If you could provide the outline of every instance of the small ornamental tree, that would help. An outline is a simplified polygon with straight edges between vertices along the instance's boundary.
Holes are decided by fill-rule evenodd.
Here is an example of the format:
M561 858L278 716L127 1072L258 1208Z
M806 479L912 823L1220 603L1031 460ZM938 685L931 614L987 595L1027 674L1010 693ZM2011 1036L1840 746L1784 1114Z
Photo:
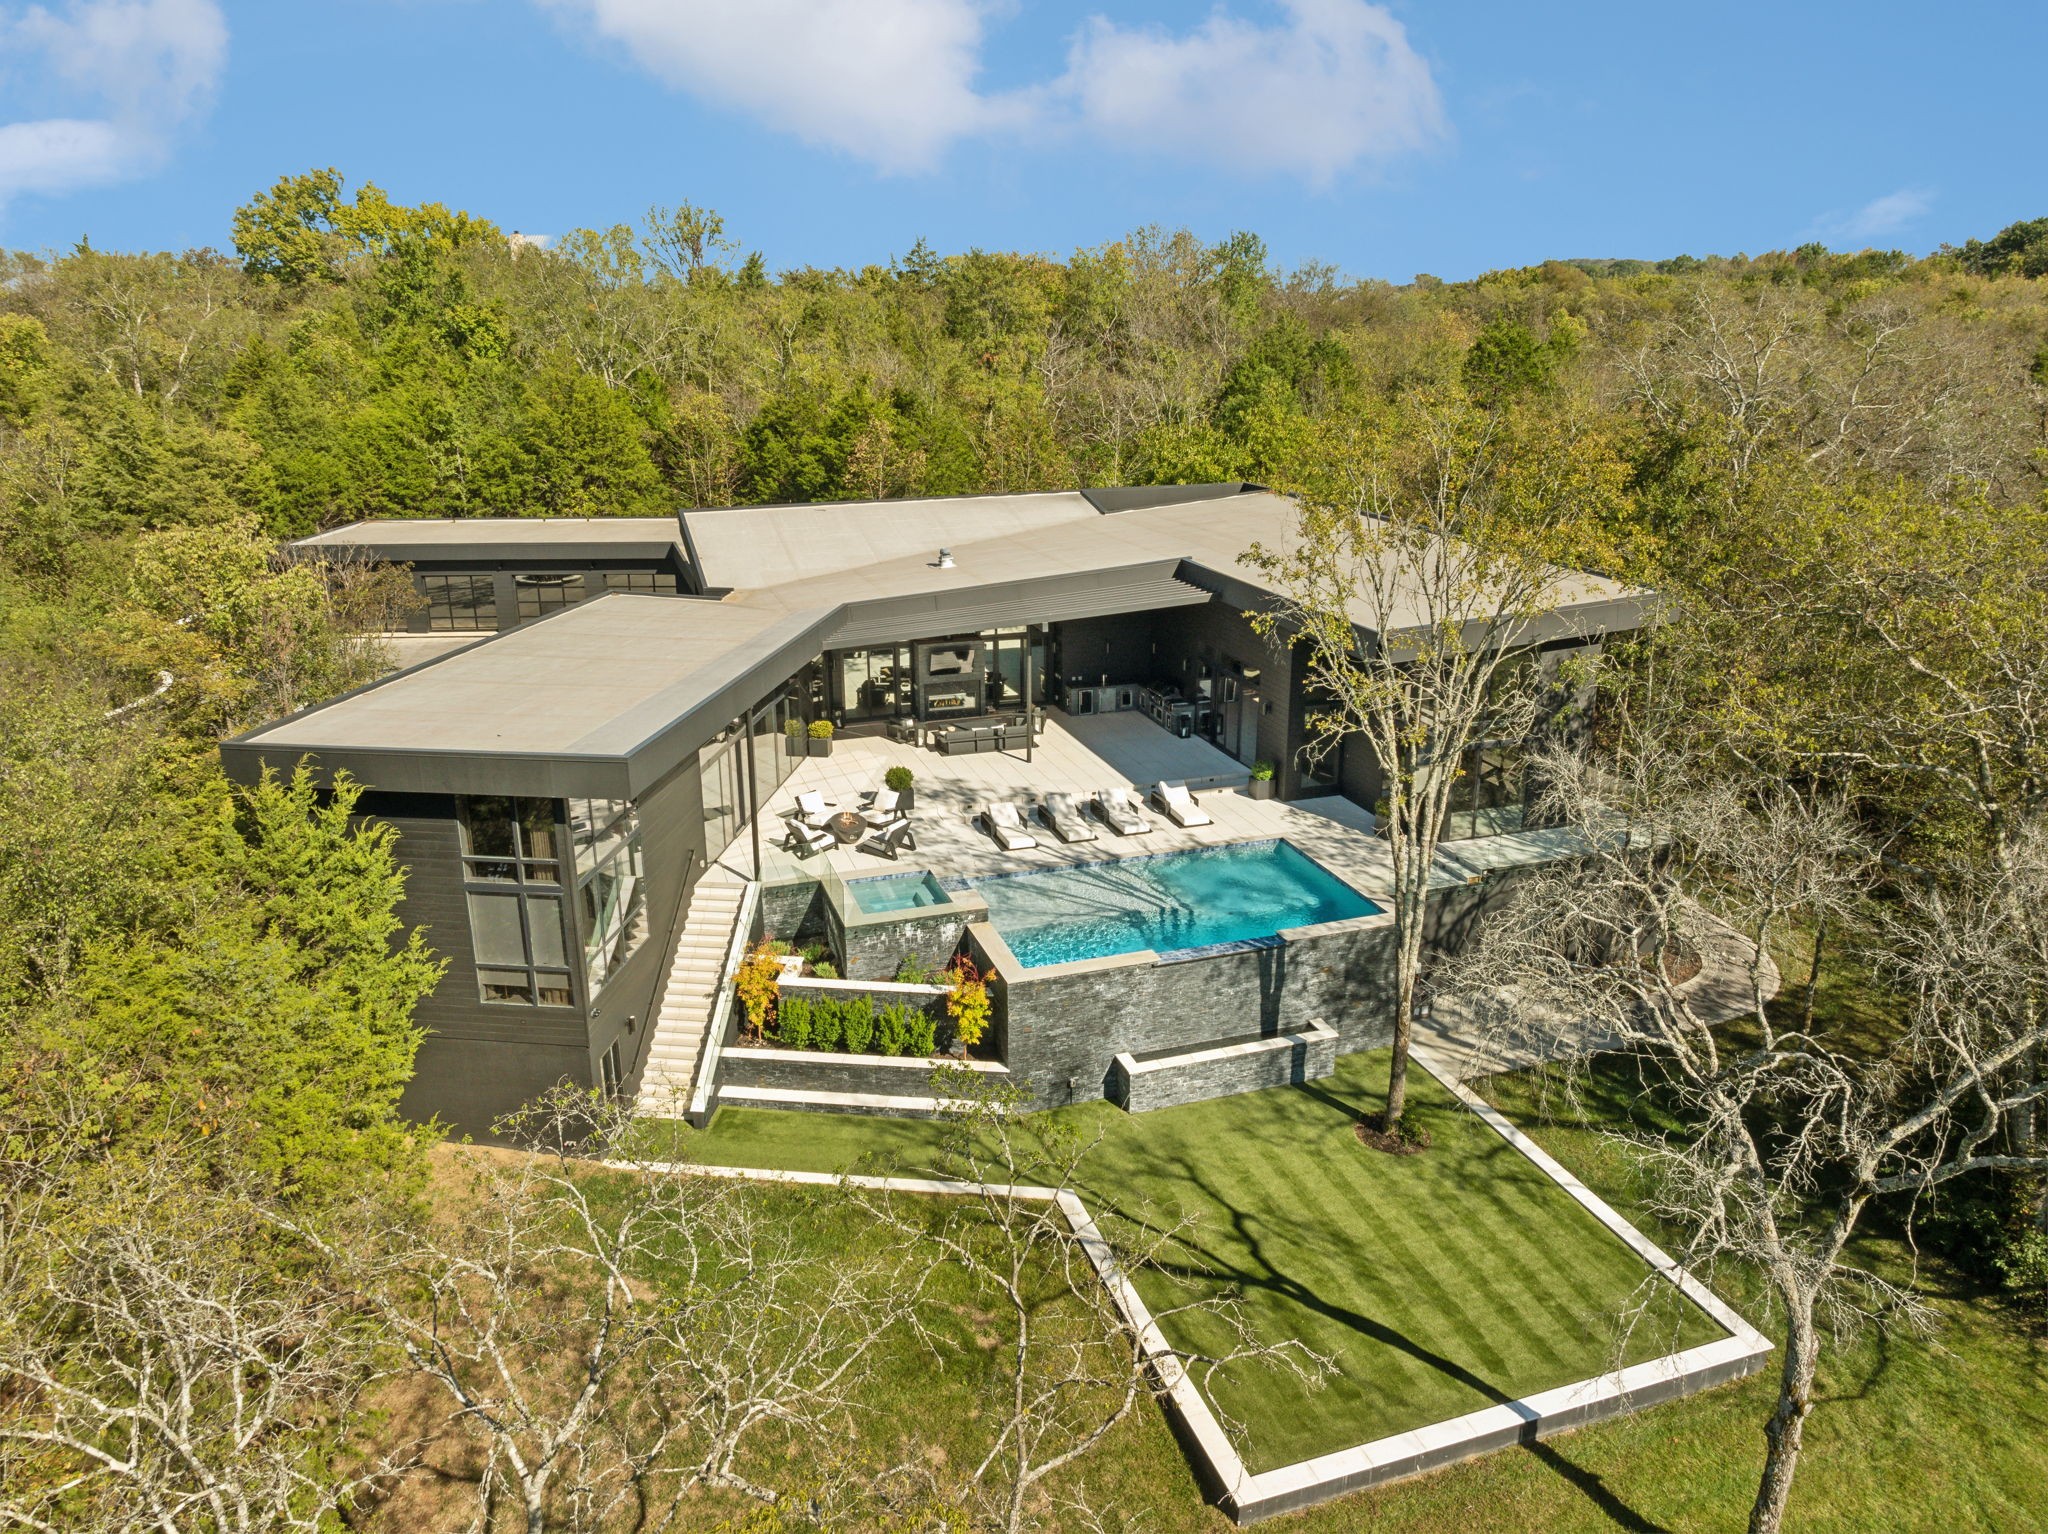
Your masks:
M744 1010L749 1034L756 1039L761 1038L774 1012L779 993L780 964L770 946L764 943L753 949L739 967L735 980L736 993Z
M946 1004L959 1044L971 1049L983 1039L992 1011L992 1002L986 981L971 959L963 955L955 959L948 972L951 989Z

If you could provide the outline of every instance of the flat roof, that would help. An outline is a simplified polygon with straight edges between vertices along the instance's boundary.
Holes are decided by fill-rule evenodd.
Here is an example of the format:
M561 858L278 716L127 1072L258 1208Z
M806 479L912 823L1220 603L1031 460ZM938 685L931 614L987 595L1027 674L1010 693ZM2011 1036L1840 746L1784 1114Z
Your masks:
M1272 596L1242 557L1254 543L1283 554L1299 539L1295 503L1258 487L1185 487L1187 500L1160 499L1169 486L1119 500L1097 492L683 512L681 522L700 557L707 540L716 562L704 579L744 578L723 598L608 594L494 636L253 731L222 746L224 760L238 778L309 755L389 791L632 794L649 787L823 648L900 641L989 628L1219 601L1250 608ZM1558 571L1560 610L1529 636L1537 640L1637 626L1648 595L1595 575ZM577 541L602 520L481 519L466 522L360 524L321 537L382 548L430 544L434 529L517 526L525 549L554 549L549 532ZM608 529L619 544L675 524L662 519L620 519ZM1423 618L1420 606L1395 614L1394 632ZM1358 603L1352 615L1363 626L1372 616Z
M1102 515L1081 491L1030 494L949 497L894 501L812 503L688 510L679 514L688 551L704 588L718 592L843 576L882 562L919 556L934 561L940 548L1014 534L1023 536Z

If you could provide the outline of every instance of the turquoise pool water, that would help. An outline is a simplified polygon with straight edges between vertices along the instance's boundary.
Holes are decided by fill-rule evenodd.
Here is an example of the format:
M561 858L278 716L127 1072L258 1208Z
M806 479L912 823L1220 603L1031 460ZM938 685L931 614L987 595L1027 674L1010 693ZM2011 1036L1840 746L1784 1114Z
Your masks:
M1021 964L1028 968L1150 949L1163 954L1272 939L1283 929L1373 914L1381 909L1290 844L1278 839L1142 857L1122 858L1057 869L973 879L969 886L988 903L991 920Z
M929 872L886 875L850 880L847 887L861 910L869 915L950 903L946 891Z

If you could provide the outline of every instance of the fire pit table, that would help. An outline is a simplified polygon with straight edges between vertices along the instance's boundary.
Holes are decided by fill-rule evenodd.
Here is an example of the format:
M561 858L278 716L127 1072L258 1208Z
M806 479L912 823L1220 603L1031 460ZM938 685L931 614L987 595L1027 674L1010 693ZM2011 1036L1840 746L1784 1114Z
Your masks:
M826 818L823 828L831 833L840 845L850 845L858 841L867 830L869 823L862 814L852 811L843 811Z

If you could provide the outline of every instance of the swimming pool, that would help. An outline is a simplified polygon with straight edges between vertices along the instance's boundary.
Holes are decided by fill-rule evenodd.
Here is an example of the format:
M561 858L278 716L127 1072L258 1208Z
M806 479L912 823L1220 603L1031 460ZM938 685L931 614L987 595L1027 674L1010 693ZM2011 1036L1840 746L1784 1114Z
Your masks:
M847 886L861 912L875 914L949 904L949 896L934 876L928 872L893 874L849 880Z
M1275 839L1148 856L1115 859L1055 869L975 878L967 884L987 902L990 919L1022 966L1029 968L1150 949L1165 956L1213 946L1272 940L1284 929L1373 914L1381 909L1287 842Z

